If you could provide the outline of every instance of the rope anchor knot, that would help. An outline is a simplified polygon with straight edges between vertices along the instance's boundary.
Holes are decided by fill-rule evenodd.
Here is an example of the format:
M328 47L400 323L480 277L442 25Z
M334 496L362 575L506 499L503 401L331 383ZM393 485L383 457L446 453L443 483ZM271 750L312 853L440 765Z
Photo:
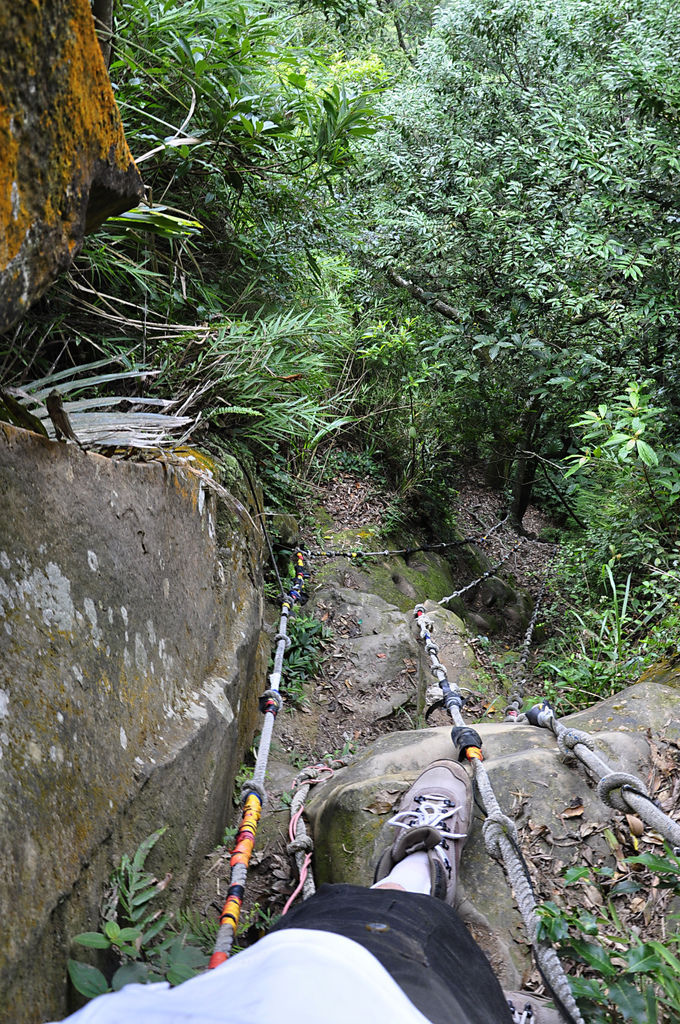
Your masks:
M631 774L623 772L610 772L598 781L597 788L597 793L602 802L627 814L631 809L623 794L625 791L634 792L643 797L650 799L646 786L639 778Z

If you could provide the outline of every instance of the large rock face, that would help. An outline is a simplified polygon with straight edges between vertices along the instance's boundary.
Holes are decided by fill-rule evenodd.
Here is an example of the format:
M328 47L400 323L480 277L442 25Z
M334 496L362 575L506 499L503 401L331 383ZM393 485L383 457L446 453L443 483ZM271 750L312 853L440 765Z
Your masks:
M0 4L0 296L0 332L8 328L68 265L82 243L84 233L97 227L105 218L136 205L143 194L142 183L127 145L98 41L88 0L31 0L27 2Z
M231 783L257 718L256 697L263 687L268 644L261 642L261 538L249 522L233 521L195 475L156 463L116 462L0 423L0 501L3 511L0 552L0 833L3 855L0 861L0 1020L9 1024L51 1019L67 1010L65 964L71 935L96 925L105 880L122 852L132 853L143 838L162 825L170 826L150 865L158 873L172 869L177 900L191 882L206 851L216 844L227 817Z
M590 864L612 853L603 835L612 818L612 811L600 802L583 768L565 765L550 732L526 725L482 724L475 726L482 737L487 769L501 807L526 828L525 857L547 861L555 879L569 862ZM372 744L367 751L317 791L306 809L313 823L316 846L315 867L317 880L371 885L378 854L394 840L395 832L387 823L405 790L431 760L454 757L449 727L388 734ZM596 735L598 751L614 769L636 773L645 780L652 765L646 732L664 733L676 743L680 735L680 695L677 674L674 687L649 678L586 711L568 717L565 722ZM485 853L480 813L476 808L473 826L462 860L460 910L507 986L516 989L530 962L523 926L501 867Z

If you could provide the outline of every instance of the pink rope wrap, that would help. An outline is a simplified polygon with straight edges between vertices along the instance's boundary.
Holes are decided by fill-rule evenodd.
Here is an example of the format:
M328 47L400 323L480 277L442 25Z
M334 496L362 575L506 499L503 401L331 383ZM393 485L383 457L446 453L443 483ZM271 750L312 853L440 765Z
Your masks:
M318 776L314 778L296 778L293 783L293 791L299 786L308 788L301 796L303 801L311 787L319 782L326 781L320 777L323 773L329 778L334 775L334 769L325 764L316 764L305 769L300 773L302 777L307 771L314 770ZM287 900L282 911L282 916L286 914L303 888L309 871L313 853L308 852L299 866L299 880L296 887ZM297 837L297 829L304 810L304 801L300 802L299 806L291 816L289 824L289 838L292 843ZM306 834L303 824L302 833Z

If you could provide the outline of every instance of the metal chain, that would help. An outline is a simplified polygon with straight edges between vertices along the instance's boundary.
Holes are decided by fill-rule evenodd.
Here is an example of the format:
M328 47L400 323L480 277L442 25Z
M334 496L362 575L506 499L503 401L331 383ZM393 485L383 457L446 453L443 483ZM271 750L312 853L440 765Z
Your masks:
M532 640L538 617L547 588L549 574L557 551L557 545L553 545L551 556L547 564L540 589L535 602L533 612L523 640L522 652L516 668L518 678L513 685L505 715L505 721L514 723L518 721L524 698L524 691L529 675L527 670Z
M440 600L438 604L443 605L454 599L459 597L477 586L486 579L495 574L495 573L528 538L520 537L517 541L501 559L493 566L472 582Z
M471 544L482 545L488 541L490 537L506 523L509 518L507 514L503 519L498 522L490 529L483 534L467 537L454 541L396 549L389 549L370 551L364 551L359 549L339 550L326 549L308 550L304 553L310 558L330 557L348 557L352 559L396 555L408 555L419 552L428 552L464 546Z

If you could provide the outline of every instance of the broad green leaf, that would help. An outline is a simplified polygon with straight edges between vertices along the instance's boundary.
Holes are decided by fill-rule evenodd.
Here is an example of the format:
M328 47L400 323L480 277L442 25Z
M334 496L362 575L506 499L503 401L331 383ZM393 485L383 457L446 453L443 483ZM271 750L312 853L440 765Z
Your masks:
M637 452L644 464L648 466L655 466L660 462L656 453L649 444L639 439L637 441Z
M82 995L90 999L110 991L109 986L103 973L93 966L69 958L67 965L69 976L76 990Z
M569 885L582 879L589 877L590 871L588 867L582 866L575 866L567 869L564 873L564 880L566 885Z
M140 962L135 962L122 965L114 974L112 980L111 985L112 991L118 991L126 985L133 983L139 983L144 984L156 979L151 979L151 968L148 964Z
M680 960L664 945L656 940L649 940L647 944L655 950L661 958L667 962L677 973L680 977Z
M626 1020L630 1020L636 1024L644 1020L645 1008L645 1000L643 995L633 983L622 980L608 985L608 997L616 1006Z
M670 873L676 874L680 877L680 861L664 857L651 853L644 853L628 858L628 862L634 864L640 864L646 867L651 871L662 874Z
M100 932L85 932L74 936L74 941L86 947L106 949L110 948L111 943L107 937Z
M655 950L647 944L635 945L624 954L624 959L627 965L626 969L626 973L648 972L656 970L662 966L662 961Z
M618 973L618 968L612 964L610 955L599 945L574 938L573 943L574 948L585 961L590 966L594 968L606 978L610 978L614 976Z

